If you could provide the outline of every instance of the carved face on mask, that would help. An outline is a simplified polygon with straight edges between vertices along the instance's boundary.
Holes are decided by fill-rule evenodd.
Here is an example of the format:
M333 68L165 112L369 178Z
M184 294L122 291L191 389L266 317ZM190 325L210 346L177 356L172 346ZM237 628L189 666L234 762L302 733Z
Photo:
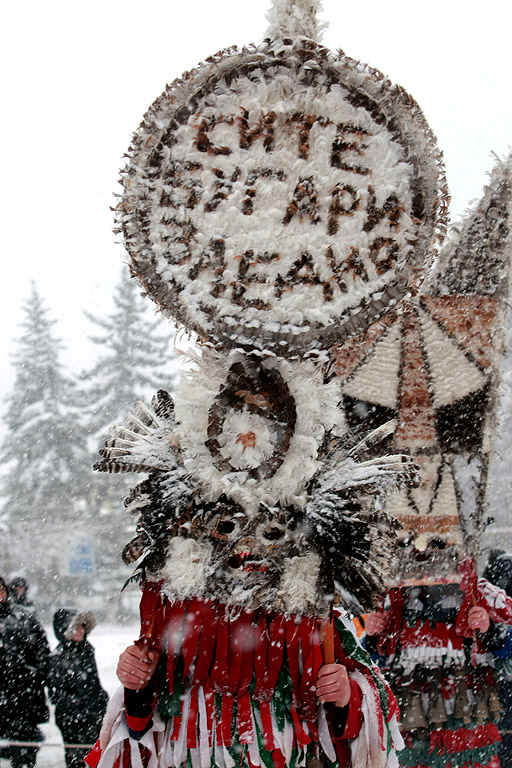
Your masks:
M287 587L292 562L296 573L298 564L307 558L310 589L301 592L308 595L317 591L319 556L310 552L303 515L291 510L260 506L256 514L248 515L241 507L219 500L204 517L204 513L181 527L181 534L170 539L167 548L164 567L160 574L165 580L164 591L170 598L183 599L199 592L207 599L213 599L250 609L260 606L276 607L276 594L280 604L288 606ZM309 598L301 601L301 610L305 609Z
M226 561L226 565L232 572L249 573L256 571L265 572L274 570L285 556L288 557L299 552L300 548L301 530L294 515L282 510L271 510L261 505L257 516L249 517L242 512L233 512L229 508L215 515L208 527L210 531L210 537L214 544L214 549L223 555Z

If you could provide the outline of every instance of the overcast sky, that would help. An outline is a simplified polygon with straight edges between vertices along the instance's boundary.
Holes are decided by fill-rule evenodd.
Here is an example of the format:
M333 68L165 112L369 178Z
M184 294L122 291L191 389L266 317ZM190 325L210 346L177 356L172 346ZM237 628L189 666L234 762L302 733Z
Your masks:
M0 4L0 68L3 100L1 180L2 256L1 302L0 396L5 396L12 384L9 359L22 315L20 305L30 292L30 281L34 278L54 318L59 320L58 332L69 349L64 361L78 370L91 354L86 338L89 327L82 314L84 308L99 316L111 312L111 296L124 256L112 233L112 205L123 154L146 109L168 83L202 59L228 45L262 41L267 26L265 17L270 1L212 0L100 0L27 0ZM364 3L324 0L324 18L330 22L323 43L372 64L406 88L420 104L443 150L452 197L452 219L457 219L471 200L479 196L493 162L491 154L506 155L512 143L510 5L504 0L430 0L426 2L368 0Z

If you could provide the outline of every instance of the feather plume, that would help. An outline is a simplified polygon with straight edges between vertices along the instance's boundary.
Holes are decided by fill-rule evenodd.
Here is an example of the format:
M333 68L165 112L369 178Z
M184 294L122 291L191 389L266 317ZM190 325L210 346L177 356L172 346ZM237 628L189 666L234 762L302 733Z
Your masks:
M167 392L160 390L152 401L152 410L142 402L137 403L133 412L129 412L125 418L123 425L111 427L111 436L99 453L104 458L93 466L95 470L112 473L127 472L135 473L171 470L180 463L179 442L175 432L174 407L172 399Z
M321 2L317 0L274 0L271 7L266 16L269 23L267 37L271 39L278 39L304 37L314 40L318 42L327 24L318 21L317 14L323 10Z
M370 610L378 595L383 592L391 576L392 556L399 524L393 517L376 506L388 493L403 486L417 484L418 468L409 456L399 454L368 459L360 462L355 461L354 456L362 457L380 441L392 434L395 425L392 421L363 435L359 432L355 435L345 436L332 443L323 468L315 477L311 485L305 513L314 546L322 555L322 577L326 589L338 592L348 608L360 606Z

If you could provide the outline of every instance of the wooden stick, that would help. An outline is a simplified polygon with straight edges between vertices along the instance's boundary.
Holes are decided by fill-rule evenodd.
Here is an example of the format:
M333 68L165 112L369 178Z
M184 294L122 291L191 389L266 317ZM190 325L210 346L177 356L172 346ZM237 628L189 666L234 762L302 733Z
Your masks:
M321 646L323 658L325 664L332 664L335 662L334 645L334 621L332 616L323 624L322 631Z

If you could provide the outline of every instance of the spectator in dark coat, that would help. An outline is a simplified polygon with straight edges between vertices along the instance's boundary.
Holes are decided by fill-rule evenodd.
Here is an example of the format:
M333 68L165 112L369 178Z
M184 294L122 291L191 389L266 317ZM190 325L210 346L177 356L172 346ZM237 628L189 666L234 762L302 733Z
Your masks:
M53 618L53 626L59 644L50 659L49 682L50 699L55 706L55 718L65 744L83 744L89 746L82 748L65 748L66 768L83 768L83 758L97 739L108 700L108 696L101 686L98 674L93 647L86 638L96 623L92 613L63 609L58 609Z
M12 605L9 600L6 581L0 577L0 739L4 741L31 742L42 741L42 734L37 725L48 721L49 714L44 689L50 652L46 636L41 626L30 612ZM0 747L0 757L11 761L12 768L34 768L38 747L11 746L7 745Z
M18 576L11 580L8 586L9 590L10 601L14 605L20 605L31 611L35 611L34 605L28 598L28 585L26 579L21 576Z

